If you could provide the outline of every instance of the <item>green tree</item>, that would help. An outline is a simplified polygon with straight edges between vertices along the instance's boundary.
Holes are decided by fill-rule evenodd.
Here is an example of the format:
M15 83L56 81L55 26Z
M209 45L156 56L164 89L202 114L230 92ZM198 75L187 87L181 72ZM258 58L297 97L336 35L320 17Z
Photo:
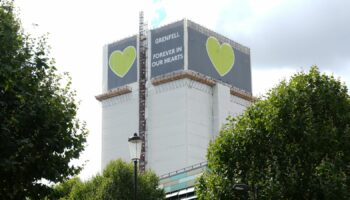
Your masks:
M77 177L74 177L55 186L53 191L52 192L49 196L50 198L48 199L60 199L64 200L68 199L71 192L72 192L73 188L81 188L83 185L82 181Z
M258 199L350 199L350 100L346 86L332 76L321 74L315 66L307 73L301 72L296 74L288 81L283 81L277 86L268 92L265 98L256 102L241 116L235 119L231 118L215 140L210 144L207 154L209 170L198 180L197 193L199 199L244 199L244 193L233 190L233 185L239 183L246 183L252 188L258 187ZM252 191L249 198L253 198Z
M99 174L86 182L82 182L78 179L72 179L55 186L53 196L50 198L65 200L124 200L133 199L133 186L134 182L133 171L133 164L126 163L121 160L116 160L109 163L101 175ZM159 180L157 176L152 171L146 171L146 172L138 174L138 188L137 195L138 199L147 200L152 200L165 199L165 194L162 189L158 188Z
M50 188L41 182L47 181L52 182L59 182L70 176L77 174L81 167L68 165L70 161L79 157L84 148L87 132L84 124L78 121L76 117L77 109L77 104L74 99L76 94L70 88L71 81L67 75L57 75L53 60L48 57L49 51L45 37L34 39L24 33L19 20L16 15L12 1L0 1L0 8L0 178L0 199L22 199L29 197L36 199L40 198L49 192ZM60 85L66 81L65 85Z

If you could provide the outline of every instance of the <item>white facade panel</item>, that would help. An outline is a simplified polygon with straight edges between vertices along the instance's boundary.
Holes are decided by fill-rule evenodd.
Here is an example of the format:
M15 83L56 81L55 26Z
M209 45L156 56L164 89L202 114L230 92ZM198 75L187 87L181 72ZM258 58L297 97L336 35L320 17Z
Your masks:
M213 87L188 79L182 79L155 86L149 83L148 86L146 109L147 126L146 135L146 152L147 168L151 169L160 175L174 171L205 161L208 144L217 134L229 115L238 116L250 103L250 102L230 94L230 88L222 84L218 83ZM138 132L138 101L137 84L131 85L133 92L123 95L104 100L102 104L103 109L102 136L102 170L110 160L120 158L126 161L130 161L127 140L134 132Z
M112 160L117 158L121 158L127 161L131 160L130 159L129 154L128 139L133 133L138 132L138 101L137 94L130 93L125 95L119 96L105 100L102 104L102 144L102 148L101 165L102 169Z
M208 144L212 137L213 133L213 104L212 106L213 98L213 91L211 87L197 82L193 82L192 87L188 88L187 93L187 123L187 134L186 138L188 142L187 151L188 149L187 166L190 166L202 162L206 160L205 158Z
M182 120L186 118L186 89L180 81L170 83L157 86L153 91L149 93L147 101L147 110L148 114L147 123L147 161L148 167L155 171L159 174L163 174L173 170L174 171L180 168L186 164L186 160L182 159L186 152L186 140L182 139L186 137L186 120Z
M213 88L213 131L214 137L218 134L222 126L226 121L227 116L229 115L231 110L235 108L230 106L230 88L224 85L220 84L216 84Z

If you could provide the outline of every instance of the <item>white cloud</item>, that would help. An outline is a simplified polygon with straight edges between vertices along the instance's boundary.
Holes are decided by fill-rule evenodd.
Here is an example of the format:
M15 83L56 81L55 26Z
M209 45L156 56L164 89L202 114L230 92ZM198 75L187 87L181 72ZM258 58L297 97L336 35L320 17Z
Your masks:
M206 26L213 29L219 17L219 13L223 11L229 3L229 0L222 0L219 2L213 1L191 0L192 1L184 0L164 0L155 5L165 9L167 17L161 25L167 24L176 21L186 18L190 19Z
M293 75L298 72L302 71L307 72L309 71L310 67L301 68L297 69L294 67L282 67L280 68L253 68L252 71L253 93L253 95L258 97L261 96L265 95L268 91L278 85L282 80L286 80L288 81L291 77ZM339 74L329 69L323 69L325 70L320 70L321 73L325 73L327 75L331 75L346 85L349 90L350 87L350 69L346 69L345 73L341 74Z
M258 97L263 95L267 92L272 88L276 86L277 84L283 80L289 80L289 79L293 74L297 72L297 70L292 68L286 67L282 67L284 68L270 68L266 69L254 68L252 70L253 93L253 95Z

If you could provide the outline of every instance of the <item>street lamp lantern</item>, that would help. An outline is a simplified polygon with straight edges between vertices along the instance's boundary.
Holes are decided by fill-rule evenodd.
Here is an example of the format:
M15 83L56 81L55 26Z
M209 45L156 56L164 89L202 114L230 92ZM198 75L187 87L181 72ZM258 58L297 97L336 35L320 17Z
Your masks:
M136 161L140 159L141 151L142 142L141 138L136 134L138 133L134 133L134 135L128 139L130 154L131 160Z
M136 200L137 188L137 161L140 159L142 142L141 138L136 134L138 133L134 133L134 135L128 139L130 154L131 159L134 163L134 200Z

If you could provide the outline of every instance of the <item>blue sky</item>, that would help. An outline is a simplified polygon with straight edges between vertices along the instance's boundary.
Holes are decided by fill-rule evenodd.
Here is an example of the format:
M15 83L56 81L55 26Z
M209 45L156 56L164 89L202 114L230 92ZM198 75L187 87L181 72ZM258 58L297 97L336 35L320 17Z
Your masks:
M151 19L151 28L157 27L165 20L166 16L166 12L164 8L160 8L155 11L156 15L156 16Z

